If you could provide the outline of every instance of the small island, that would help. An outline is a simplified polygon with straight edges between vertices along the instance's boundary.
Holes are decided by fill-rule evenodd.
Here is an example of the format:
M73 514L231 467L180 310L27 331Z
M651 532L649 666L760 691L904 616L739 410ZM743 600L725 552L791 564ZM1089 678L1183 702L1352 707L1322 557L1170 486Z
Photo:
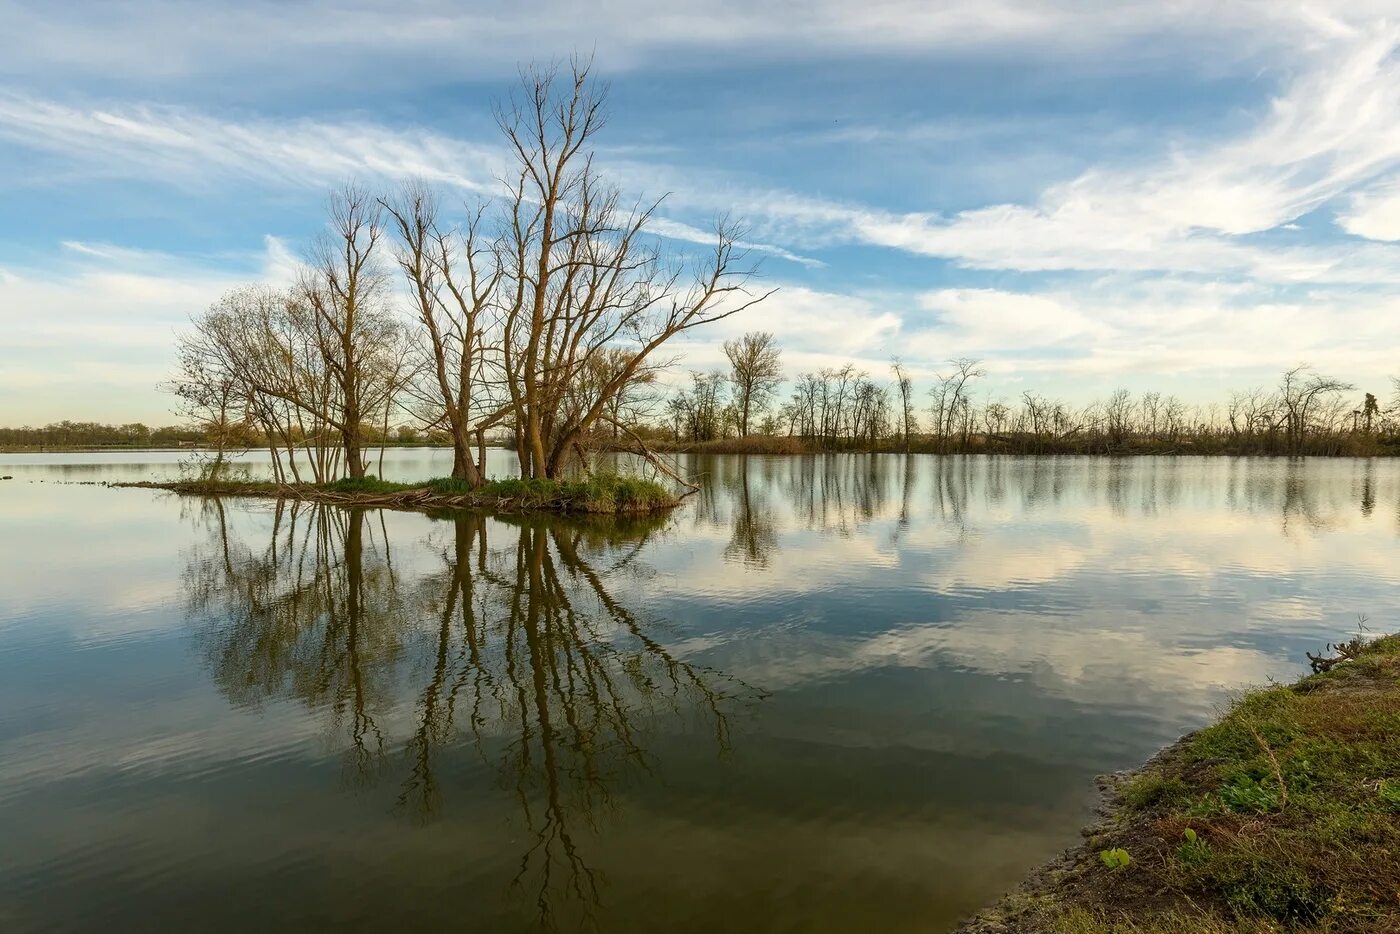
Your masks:
M403 483L381 480L373 476L320 483L284 483L248 480L189 480L110 483L111 487L159 489L189 496L235 496L304 501L338 505L414 510L481 509L501 513L547 512L572 514L619 515L658 513L678 506L682 499L660 483L640 477L615 474L598 474L577 480L514 478L491 481L474 486L455 478L437 478L421 482Z

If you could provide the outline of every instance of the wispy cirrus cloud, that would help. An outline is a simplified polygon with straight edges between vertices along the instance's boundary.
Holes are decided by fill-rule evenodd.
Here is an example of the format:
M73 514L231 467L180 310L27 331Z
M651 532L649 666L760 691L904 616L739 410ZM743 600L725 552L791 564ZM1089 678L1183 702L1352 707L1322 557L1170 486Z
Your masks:
M1136 165L1093 168L1071 179L1049 183L1034 202L991 204L947 215L934 211L888 212L796 197L785 193L758 194L749 206L797 243L842 241L870 244L948 260L973 269L1037 272L1076 270L1129 270L1239 276L1277 282L1394 282L1400 272L1400 252L1322 237L1261 240L1258 235L1281 229L1319 209L1334 205L1342 232L1384 240L1400 239L1400 211L1392 177L1400 166L1400 30L1388 28L1375 35L1343 41L1287 85L1257 116L1241 115L1248 128L1226 139L1168 141L1160 152L1142 154Z
M102 175L162 180L167 183L203 186L229 176L256 183L297 186L331 186L353 178L371 178L391 182L419 179L480 197L499 193L509 165L507 153L499 145L475 143L424 130L395 128L361 122L225 120L171 106L74 107L12 94L0 95L0 137L23 146L48 151ZM715 243L715 232L672 218L658 217L649 229L660 237L702 244ZM813 268L824 263L770 243L743 241L742 248Z
M1243 133L1218 141L1181 141L1133 166L1097 167L1069 180L1049 183L1033 204L994 204L945 215L932 211L892 212L793 192L740 185L685 184L686 173L619 160L611 167L636 189L649 182L676 183L669 202L683 215L663 218L658 233L702 243L708 236L686 217L732 211L752 219L760 240L754 249L809 266L821 262L796 251L854 242L946 259L968 268L1036 271L1129 269L1245 276L1262 280L1368 282L1400 276L1400 263L1387 247L1358 252L1350 245L1301 240L1264 243L1254 239L1336 201L1345 233L1376 231L1386 199L1349 209L1341 201L1400 171L1400 31L1393 29L1360 40L1346 39L1283 89ZM223 173L280 184L328 184L351 176L418 177L478 193L492 191L507 162L500 147L419 129L397 128L360 121L233 121L173 107L75 107L10 94L0 99L0 137L94 165L100 171L193 180Z
M414 177L473 191L485 191L505 164L499 149L413 129L398 130L366 122L300 120L224 120L185 108L153 105L71 106L16 93L0 94L0 138L21 146L54 153L93 172L119 177L159 178L172 183L202 182L231 175L262 183L326 185L357 175Z

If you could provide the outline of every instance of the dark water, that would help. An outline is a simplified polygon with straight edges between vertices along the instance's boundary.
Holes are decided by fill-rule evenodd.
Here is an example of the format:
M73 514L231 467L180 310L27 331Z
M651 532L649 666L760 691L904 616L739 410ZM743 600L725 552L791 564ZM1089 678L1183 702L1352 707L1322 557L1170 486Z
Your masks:
M693 461L708 484L673 518L619 524L423 515L238 501L206 502L71 483L170 474L174 455L1 456L0 559L0 930L307 929L942 931L1074 839L1091 806L1094 774L1131 765L1209 717L1235 686L1297 674L1304 651L1355 628L1358 613L1393 630L1400 605L1400 464L1381 461L994 459L877 456ZM384 473L404 478L445 472L443 452L392 451Z

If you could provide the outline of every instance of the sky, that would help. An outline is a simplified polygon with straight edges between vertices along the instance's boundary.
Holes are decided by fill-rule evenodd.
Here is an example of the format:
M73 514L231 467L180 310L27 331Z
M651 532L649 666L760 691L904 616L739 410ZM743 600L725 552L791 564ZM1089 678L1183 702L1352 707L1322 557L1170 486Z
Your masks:
M680 346L686 367L719 366L719 341L756 328L778 336L788 374L850 361L884 379L896 354L924 385L959 356L985 360L987 392L1013 399L1026 389L1080 403L1122 387L1213 402L1304 362L1384 396L1400 359L1400 2L971 0L603 2L587 13L562 0L503 2L268 0L0 0L0 424L38 424L59 419L170 422L174 334L226 290L252 281L286 282L323 222L327 190L349 180L389 191L406 179L431 180L453 204L491 195L503 156L491 106L512 92L520 66L586 54L610 90L610 121L598 140L598 165L631 195L665 198L656 229L678 255L703 249L701 232L720 214L743 220L771 299Z

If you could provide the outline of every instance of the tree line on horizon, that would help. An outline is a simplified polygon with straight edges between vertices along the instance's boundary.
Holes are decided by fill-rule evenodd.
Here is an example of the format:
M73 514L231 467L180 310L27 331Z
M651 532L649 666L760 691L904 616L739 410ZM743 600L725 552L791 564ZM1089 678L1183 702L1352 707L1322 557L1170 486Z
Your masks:
M983 390L986 373L978 359L956 359L925 393L917 394L904 363L892 361L889 380L880 382L853 364L798 373L785 400L779 395L788 381L781 364L781 349L770 332L751 332L722 345L729 369L689 372L689 385L668 390L649 378L616 397L603 436L589 438L589 450L616 448L623 430L656 446L723 452L876 451L1054 453L1130 453L1134 451L1326 455L1400 453L1400 379L1385 408L1374 393L1357 393L1352 385L1299 366L1283 373L1276 387L1234 392L1226 402L1191 406L1173 395L1117 389L1106 399L1077 406L1028 390L1008 403ZM110 424L64 420L39 427L0 428L0 446L16 448L169 447L218 443L229 449L267 447L270 439L252 423L197 422L152 428L142 423ZM451 446L451 434L431 424L364 425L360 438L366 445L422 444ZM295 428L287 436L293 446L317 447Z
M140 422L116 424L62 420L37 427L0 427L0 447L48 449L54 448L101 447L172 447L184 444L204 443L208 437L204 426L192 423L152 427Z
M717 451L881 450L947 453L1109 453L1156 452L1321 455L1400 453L1400 378L1394 381L1393 397L1385 408L1376 395L1302 364L1285 371L1273 389L1259 387L1233 393L1224 404L1191 405L1173 395L1117 389L1107 398L1079 406L1026 389L1011 401L983 391L987 372L979 359L963 358L949 361L921 402L905 364L892 360L888 380L878 380L852 363L797 374L787 400L778 398L785 381L780 350L770 333L755 332L723 345L730 370L692 371L691 384L666 399L664 416L650 424L649 433L678 445Z

